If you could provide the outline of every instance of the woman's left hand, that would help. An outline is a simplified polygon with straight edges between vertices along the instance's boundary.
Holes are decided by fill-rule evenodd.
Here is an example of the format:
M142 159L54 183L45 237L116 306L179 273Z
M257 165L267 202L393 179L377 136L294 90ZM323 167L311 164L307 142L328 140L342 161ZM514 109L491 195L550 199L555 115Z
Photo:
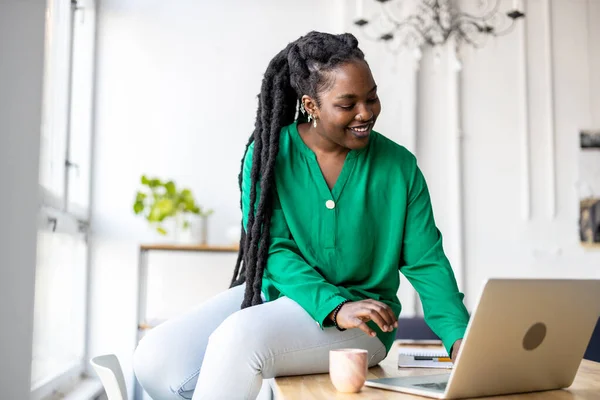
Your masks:
M460 339L458 339L454 344L451 351L452 351L451 358L453 362L455 362L459 353L460 348L462 343L462 338Z

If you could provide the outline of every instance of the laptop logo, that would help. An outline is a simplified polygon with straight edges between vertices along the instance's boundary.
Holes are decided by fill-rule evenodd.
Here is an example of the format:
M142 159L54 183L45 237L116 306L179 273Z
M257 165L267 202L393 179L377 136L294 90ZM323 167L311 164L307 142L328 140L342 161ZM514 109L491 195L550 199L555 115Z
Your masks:
M529 351L536 349L542 343L545 338L547 329L544 323L539 322L530 327L523 339L523 348Z

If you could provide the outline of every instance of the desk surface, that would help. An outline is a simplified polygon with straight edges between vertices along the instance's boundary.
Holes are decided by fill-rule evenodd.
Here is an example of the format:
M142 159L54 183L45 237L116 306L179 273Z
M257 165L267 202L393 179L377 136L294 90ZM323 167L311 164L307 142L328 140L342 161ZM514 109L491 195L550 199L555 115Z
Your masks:
M371 399L375 400L394 399L426 399L423 397L417 396L368 387L364 387L359 394L347 394L337 393L330 381L328 373L302 376L290 377L282 377L274 379L273 389L278 399L289 400L353 399ZM564 399L575 400L600 400L600 363L583 360L573 384L569 389L525 394L519 395L497 396L493 397L494 400L516 400L520 399L527 400L560 400ZM387 358L377 366L369 369L368 379L401 376L439 374L441 370L421 369L397 369L397 345L394 345Z

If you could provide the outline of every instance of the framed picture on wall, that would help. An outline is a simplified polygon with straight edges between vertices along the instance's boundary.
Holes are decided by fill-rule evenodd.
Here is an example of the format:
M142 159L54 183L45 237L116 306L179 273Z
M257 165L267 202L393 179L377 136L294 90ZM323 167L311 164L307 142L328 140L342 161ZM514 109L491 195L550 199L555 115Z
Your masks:
M583 244L600 247L600 130L586 130L580 132L579 170L580 178L580 217L579 230L580 240Z

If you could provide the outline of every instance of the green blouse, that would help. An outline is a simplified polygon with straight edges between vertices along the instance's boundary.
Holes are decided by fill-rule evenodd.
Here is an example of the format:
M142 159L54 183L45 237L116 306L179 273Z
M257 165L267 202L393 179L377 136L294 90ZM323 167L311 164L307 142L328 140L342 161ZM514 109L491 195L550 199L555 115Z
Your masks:
M263 278L262 290L268 302L285 295L295 301L323 328L332 326L326 317L344 299L356 301L368 298L387 303L399 317L402 308L397 296L400 281L398 270L404 274L419 294L423 305L426 322L440 338L448 352L456 340L464 336L469 316L463 302L464 295L459 292L453 271L443 250L441 234L435 224L426 182L414 157L408 150L375 131L371 132L368 147L348 152L343 168L331 191L323 176L314 153L303 141L295 123L282 128L275 172L276 194L271 222L269 255ZM247 152L244 164L242 191L243 225L247 228L247 213L250 206L250 176L254 143ZM370 320L369 325L389 351L395 337L395 331L383 332ZM257 187L257 207L260 191Z

